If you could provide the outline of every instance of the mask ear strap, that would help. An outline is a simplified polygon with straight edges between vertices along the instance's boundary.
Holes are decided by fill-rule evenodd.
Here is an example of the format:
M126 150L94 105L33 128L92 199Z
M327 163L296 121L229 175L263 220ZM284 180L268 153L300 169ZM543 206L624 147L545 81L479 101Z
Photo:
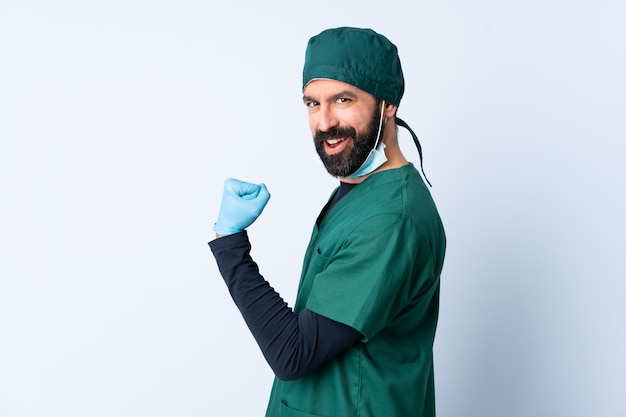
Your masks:
M412 137L417 148L420 159L420 167L425 180L431 188L433 187L427 178L424 171L423 166L422 150L421 145L416 135L406 122L405 122L401 119L397 117L396 118L396 124L405 128L409 131L412 136Z
M373 149L377 149L379 142L382 140L381 135L382 128L383 122L383 118L385 105L385 101L383 100L382 102L380 118L379 119L379 124L378 128L377 139L375 145Z

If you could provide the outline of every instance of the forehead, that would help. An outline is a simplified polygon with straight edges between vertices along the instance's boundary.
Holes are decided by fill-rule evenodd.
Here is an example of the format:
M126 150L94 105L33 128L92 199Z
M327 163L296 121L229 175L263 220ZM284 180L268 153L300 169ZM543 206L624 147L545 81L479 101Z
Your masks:
M342 93L349 93L357 97L366 96L374 97L365 91L344 82L327 79L314 79L306 85L303 93L305 97L315 97L317 98L325 96L330 96Z

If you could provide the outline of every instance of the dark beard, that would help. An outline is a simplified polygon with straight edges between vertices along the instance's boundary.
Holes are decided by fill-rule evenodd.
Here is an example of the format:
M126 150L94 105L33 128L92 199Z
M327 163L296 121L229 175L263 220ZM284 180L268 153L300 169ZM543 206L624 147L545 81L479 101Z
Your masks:
M333 128L325 132L318 130L314 137L315 146L318 154L329 174L338 177L346 177L357 171L365 161L369 154L376 144L380 113L376 106L372 117L366 128L361 134L357 134L356 130L352 127L338 128ZM324 149L324 140L337 138L353 137L352 146L348 145L343 151L337 154L328 155ZM384 128L384 122L380 134L382 138Z

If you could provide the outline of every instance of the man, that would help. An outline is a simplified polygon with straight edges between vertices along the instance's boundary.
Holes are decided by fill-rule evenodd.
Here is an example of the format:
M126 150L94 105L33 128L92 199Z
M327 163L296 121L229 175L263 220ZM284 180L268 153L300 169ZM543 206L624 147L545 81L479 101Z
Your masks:
M269 285L250 256L250 245L245 229L256 220L270 197L266 186L226 179L220 213L214 228L217 238L209 243L232 297L276 376L266 416L373 416L435 416L435 405L432 349L437 321L439 300L439 280L445 252L445 234L435 205L418 171L403 155L398 145L397 124L411 131L421 156L421 149L414 133L396 114L404 89L404 80L396 47L385 37L371 30L346 27L326 30L308 41L303 74L303 100L308 109L310 126L317 151L330 174L341 181L316 221L305 257L295 306L293 311Z

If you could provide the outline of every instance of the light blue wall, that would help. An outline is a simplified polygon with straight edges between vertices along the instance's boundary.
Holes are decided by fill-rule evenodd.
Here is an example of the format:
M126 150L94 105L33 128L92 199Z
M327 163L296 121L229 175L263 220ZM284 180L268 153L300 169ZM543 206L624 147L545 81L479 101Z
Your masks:
M262 415L273 377L228 295L207 245L218 211L224 177L266 182L273 196L260 220L250 228L254 256L267 278L290 304L294 299L301 259L312 223L335 183L316 162L300 94L300 72L307 38L326 28L345 25L371 27L388 36L399 47L408 87L398 114L414 128L424 147L424 165L447 229L449 246L442 282L441 314L435 349L438 412L441 417L626 416L623 379L626 372L625 296L626 82L626 6L620 1L336 2L230 2L228 6L199 1L2 1L0 10L0 417L169 416ZM401 130L402 146L412 161L418 160L409 136Z

